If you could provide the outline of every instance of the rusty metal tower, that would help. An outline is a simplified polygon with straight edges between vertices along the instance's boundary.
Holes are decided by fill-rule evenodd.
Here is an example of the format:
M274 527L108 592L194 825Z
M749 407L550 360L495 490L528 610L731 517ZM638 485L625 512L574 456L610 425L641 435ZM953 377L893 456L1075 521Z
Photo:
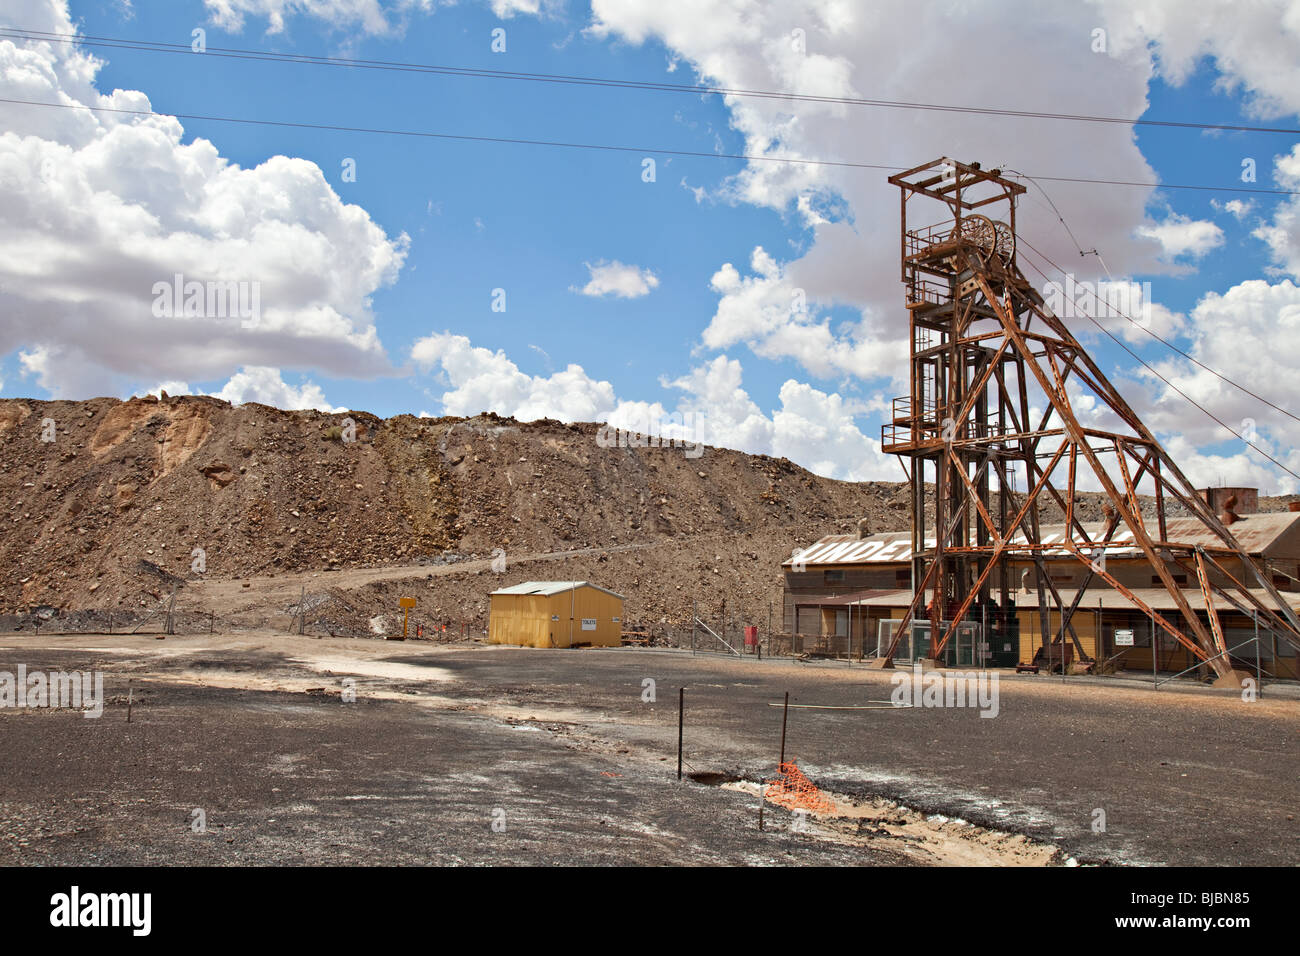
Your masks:
M892 421L883 427L883 450L908 458L913 526L913 599L880 666L890 666L900 638L922 614L929 618L930 658L939 658L962 621L979 620L973 608L1009 610L1011 558L1037 566L1038 605L1045 643L1051 628L1048 596L1061 620L1055 638L1063 645L1068 635L1082 654L1071 620L1089 586L1098 580L1122 593L1160 628L1223 678L1232 674L1217 607L1259 614L1262 623L1300 645L1300 620L1063 323L1017 267L1016 204L1026 187L980 166L941 159L889 177L901 190L901 267L910 325L910 394L894 401ZM1177 609L1166 618L1105 571L1105 555L1137 548ZM1101 531L1090 535L1074 509L1080 472L1090 473L1110 501ZM1215 547L1170 539L1166 519L1166 497L1178 501L1218 539ZM1064 603L1045 565L1044 555L1066 552L1088 569L1072 600ZM1091 396L1090 409L1107 411L1117 424L1112 432L1082 425L1073 407L1079 395ZM1046 545L1040 532L1040 509L1050 501L1064 513L1065 536ZM1191 606L1170 568L1195 576L1205 600L1204 620ZM1154 515L1143 516L1138 487L1146 487L1154 499ZM933 527L927 522L927 481L933 483ZM1115 541L1120 530L1131 532L1131 540Z

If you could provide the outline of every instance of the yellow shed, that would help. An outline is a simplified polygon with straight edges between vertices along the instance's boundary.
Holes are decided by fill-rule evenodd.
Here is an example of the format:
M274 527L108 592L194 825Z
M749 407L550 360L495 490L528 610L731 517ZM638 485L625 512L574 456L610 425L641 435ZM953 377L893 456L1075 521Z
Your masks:
M494 591L490 596L489 642L537 647L619 646L621 642L624 597L619 594L585 581L537 582L533 581Z

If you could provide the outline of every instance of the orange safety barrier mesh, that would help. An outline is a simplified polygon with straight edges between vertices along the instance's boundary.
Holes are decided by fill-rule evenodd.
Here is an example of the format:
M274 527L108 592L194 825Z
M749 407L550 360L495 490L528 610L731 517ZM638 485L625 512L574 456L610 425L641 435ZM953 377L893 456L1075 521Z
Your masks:
M766 796L769 801L792 810L797 809L805 809L812 812L834 813L836 808L832 800L820 791L797 767L792 760L780 765L781 776L777 780L769 781Z

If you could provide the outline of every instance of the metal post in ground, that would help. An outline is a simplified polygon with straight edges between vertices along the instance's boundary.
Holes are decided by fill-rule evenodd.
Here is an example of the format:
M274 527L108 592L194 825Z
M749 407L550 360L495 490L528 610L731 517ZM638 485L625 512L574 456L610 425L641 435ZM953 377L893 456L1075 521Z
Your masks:
M165 621L165 626L164 630L167 635L175 635L174 614L174 609L176 598L177 586L173 585Z
M1261 684L1261 675L1260 664L1261 650L1259 640L1258 610L1251 612L1254 619L1254 636L1256 656L1256 681L1255 692L1258 698L1262 689Z
M693 657L696 654L696 603L693 599L692 603L691 620L691 644Z
M846 653L846 662L850 667L852 662L852 643L853 621L853 606L851 602L848 606L847 640Z
M785 761L785 756L786 736L788 717L789 693L787 690L784 700L780 755L780 761L778 771L784 773L783 768Z
M1151 617L1150 625L1151 631L1151 647L1153 674L1153 689L1158 690L1158 639L1153 611Z
M1278 649L1277 634L1275 630L1270 627L1269 631L1271 638L1271 662L1276 669L1278 658ZM1274 676L1281 676L1276 674Z
M979 639L977 646L980 647L980 661L979 665L980 669L985 669L987 665L988 650L990 645L988 631L988 605L987 601L981 601L982 619L982 624Z
M1256 684L1254 689L1257 697L1260 696L1262 688L1261 671L1261 660L1260 662L1261 652L1258 637L1255 640L1256 662Z
M679 688L679 728L678 751L677 778L680 782L682 776L683 752L684 712L684 688Z

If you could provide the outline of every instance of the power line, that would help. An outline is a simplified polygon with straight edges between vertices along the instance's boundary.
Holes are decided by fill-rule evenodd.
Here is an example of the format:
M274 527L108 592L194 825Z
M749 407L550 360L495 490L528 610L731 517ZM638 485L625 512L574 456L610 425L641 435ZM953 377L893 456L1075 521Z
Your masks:
M511 138L289 122L86 106L79 104L56 104L0 98L0 102L21 105L84 109L122 114L167 116L182 119L435 138L523 145L533 145L760 161L898 171L903 168L897 166L743 154L731 154ZM256 51L213 47L206 50L240 58L266 59L485 76L701 92L725 93L847 103L966 111L974 108L942 107L931 104L913 104L706 87L578 77L442 67L431 65L304 55L273 54ZM1082 256L1086 254L1059 209L1037 180L1173 188L1297 194L1289 190L1233 190L1227 187L1146 183L1047 176L1034 177L1008 168L1007 172L1035 183ZM167 52L191 52L188 46L151 41L129 41L121 39L0 28L0 36L53 40L66 43L85 42ZM1300 422L1300 418L1214 370L1116 308L1118 314L1183 357L1264 404ZM1235 129L1265 132L1300 132L1256 127L1235 127L1185 123L1173 124L1208 129ZM1121 120L1050 113L1054 117L1117 122ZM1027 245L1063 275L1066 271L1026 241ZM1050 115L983 109L976 111L1022 115ZM1101 304L1101 300L1090 290L1085 290Z
M428 131L363 127L278 120L92 106L79 103L53 103L0 97L0 103L48 108L69 109L125 115L147 116L248 125L360 133L500 144L523 145L716 159L725 159L898 172L908 168L904 166L771 155L695 151L645 146L632 146L462 134ZM1095 185L1134 186L1149 188L1239 192L1278 195L1300 195L1300 190L1249 189L1241 187L1153 183L1061 177L1037 176L1039 180L1062 181Z
M1300 417L1268 400L1195 358L1110 303L1103 302L1095 292L1085 287L1085 291L1100 305L1113 311L1172 350L1218 378L1267 406L1297 421ZM1093 316L1085 314L1091 322L1169 387L1217 423L1265 457L1295 477L1300 478L1296 473L1227 425L1158 372L1107 330ZM1045 189L1034 178L1013 170L1005 171L1033 182L1059 220L1081 256L1096 254L1109 279L1113 279L1098 250L1085 251L1062 214ZM1022 237L1019 241L1063 275L1069 274L1048 256ZM1046 281L1052 281L1030 261L1030 266Z
M726 159L897 171L905 167L796 157L690 151L653 147L627 146L445 133L429 131L388 129L249 118L90 106L78 103L53 103L0 98L0 103L54 108L81 109L97 112L264 126L375 134L516 145L526 145L720 159Z
M1271 408L1299 422L1300 417L1258 394L1240 383L1222 374L1158 334L1112 304L1105 302L1092 290L1085 287L1085 292L1091 296L1097 304L1111 310L1174 352L1233 387ZM1006 171L1031 181L1047 201L1081 256L1096 255L1109 280L1115 281L1096 247L1088 253L1084 250L1062 214L1045 189L1032 178L1013 170ZM1060 273L1067 275L1066 271L1049 257L1026 240L1021 240L1031 249Z
M1129 181L1047 176L1040 175L1032 178L1043 181L1124 186L1201 191L1219 191L1253 193L1273 195L1300 195L1300 190L1262 189L1241 188L1230 186L1219 186L1192 184L1155 183L1139 181Z
M1081 245L1058 208L1046 190L1032 177L1013 169L1004 166L1003 171L1016 177L1028 180L1036 187L1048 204L1071 239L1080 255L1085 256L1090 253L1084 251ZM1105 270L1105 265L1096 249L1091 252L1097 255ZM1106 270L1109 276L1109 270Z
M1122 317L1135 327L1141 330L1174 352L1233 387L1265 405L1300 423L1300 417L1258 394L1247 387L1217 371L1142 324L1132 317L1109 302L1105 302L1092 290L1085 286L1084 291L1100 305ZM1063 275L1067 274L1064 269L1022 237L1020 241Z
M1218 124L985 107L812 94L693 84L677 84L640 80L625 80L603 77L498 70L396 61L325 56L312 54L290 54L229 47L206 47L203 55L239 59L306 64L571 85L633 89L658 92L722 95L865 107L944 112L1108 124L1133 125L1213 131L1263 133L1300 136L1300 128L1268 127L1240 124ZM102 37L3 27L0 35L12 38L132 50L192 55L194 51L186 44L113 37Z
M1121 347L1127 353L1167 386L1221 427L1287 473L1300 481L1300 475L1228 425L1221 419L1190 396L1158 371L1101 324L1093 317L1084 313L1086 317L1104 334ZM1046 281L1050 281L1044 272L1037 267L1033 262L1029 260L1028 265ZM1039 255L1043 255L1026 242L1024 244Z

